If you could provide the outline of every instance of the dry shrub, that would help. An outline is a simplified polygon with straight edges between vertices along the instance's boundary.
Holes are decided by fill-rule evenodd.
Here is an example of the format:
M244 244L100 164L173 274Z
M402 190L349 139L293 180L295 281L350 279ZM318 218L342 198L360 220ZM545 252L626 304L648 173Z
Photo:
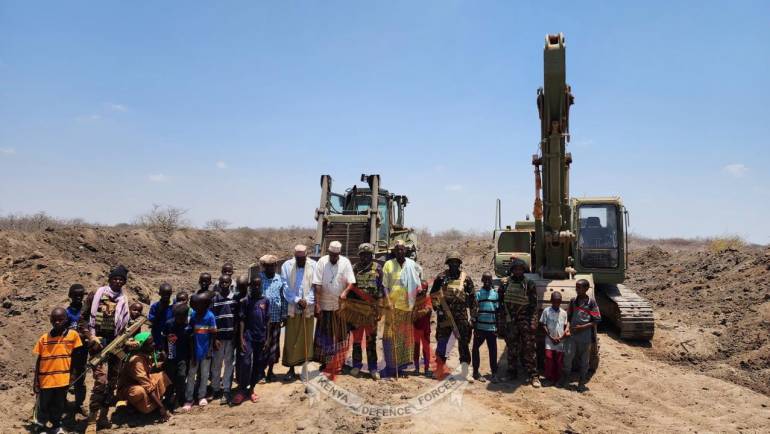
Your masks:
M78 227L90 227L95 225L86 222L81 218L69 219L55 218L42 211L34 214L26 214L20 213L10 214L0 217L0 229L5 230L11 230L31 232L36 231L42 231L51 228Z
M165 205L153 204L153 208L148 212L137 217L134 224L138 226L144 227L150 230L160 232L167 234L171 234L179 229L190 226L189 221L183 217L189 211L186 209Z
M223 219L212 219L207 221L204 225L204 229L209 230L224 230L231 225L231 222Z
M738 250L746 246L746 242L742 238L738 236L729 236L727 237L723 237L710 239L708 246L709 250L715 253L718 253L730 250Z

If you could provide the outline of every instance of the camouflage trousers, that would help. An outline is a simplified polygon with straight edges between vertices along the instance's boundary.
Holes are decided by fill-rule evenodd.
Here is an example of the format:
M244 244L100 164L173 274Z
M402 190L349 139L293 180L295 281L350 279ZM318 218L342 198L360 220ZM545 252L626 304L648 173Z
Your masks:
M121 360L112 354L107 361L96 366L93 370L93 374L94 384L90 398L89 409L90 414L94 415L102 408L109 407L113 402L114 394L122 364Z
M471 340L472 329L469 322L460 320L457 325L460 338L457 342L460 362L471 364L470 340ZM442 361L447 361L447 347L449 339L453 334L453 329L451 325L446 326L441 323L436 327L436 338L437 342L436 357Z
M532 317L526 313L516 313L512 312L512 321L507 322L501 334L503 336L507 349L508 371L516 371L519 360L527 376L533 376L537 374L536 340L536 331L531 331Z

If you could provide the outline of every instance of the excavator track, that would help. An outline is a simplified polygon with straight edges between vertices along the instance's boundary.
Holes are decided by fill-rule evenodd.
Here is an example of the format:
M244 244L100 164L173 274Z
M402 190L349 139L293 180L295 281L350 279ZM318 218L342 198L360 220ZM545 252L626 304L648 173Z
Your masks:
M652 305L645 299L632 290L622 284L614 285L598 285L596 296L603 318L608 319L618 328L622 339L635 340L651 340L654 334L654 318Z

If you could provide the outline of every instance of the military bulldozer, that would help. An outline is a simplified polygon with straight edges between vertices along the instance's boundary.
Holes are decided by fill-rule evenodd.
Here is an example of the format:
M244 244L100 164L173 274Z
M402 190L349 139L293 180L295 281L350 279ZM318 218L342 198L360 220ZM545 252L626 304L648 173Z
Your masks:
M544 51L544 86L537 91L537 104L540 120L541 138L538 153L532 156L535 177L534 230L534 242L531 252L531 271L525 277L537 287L540 306L546 306L552 292L559 291L565 301L576 296L575 284L578 279L586 279L605 319L617 326L621 339L650 340L654 332L653 310L650 303L623 284L628 266L628 212L619 197L570 198L569 178L572 155L565 150L570 139L569 128L569 108L575 102L570 87L566 82L565 43L563 34L546 35Z
M358 260L357 250L360 243L369 242L375 246L375 259L379 261L386 260L396 242L400 240L405 243L408 257L416 258L417 250L417 239L414 230L404 225L404 211L409 199L403 195L397 195L380 188L380 176L362 174L360 180L367 183L367 187L354 186L346 190L344 194L332 192L332 178L328 175L321 175L321 200L315 216L317 223L316 242L313 252L315 256L326 255L330 241L339 241L342 245L342 253L354 263Z

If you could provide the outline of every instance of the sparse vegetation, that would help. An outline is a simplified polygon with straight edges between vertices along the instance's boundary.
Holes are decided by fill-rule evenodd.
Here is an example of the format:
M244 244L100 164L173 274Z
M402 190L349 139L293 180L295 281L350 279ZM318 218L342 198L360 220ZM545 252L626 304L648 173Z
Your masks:
M0 217L0 229L5 230L13 230L30 232L37 231L42 231L50 228L73 227L80 227L95 226L80 218L72 219L67 219L57 218L50 216L46 213L42 211L34 214L15 213Z
M211 230L224 230L228 228L232 223L228 221L223 219L212 219L207 221L204 225L204 229Z
M738 250L741 248L746 246L746 242L738 236L729 236L727 237L723 237L710 239L708 245L709 250L715 253L718 253L730 250Z
M153 208L148 212L137 217L134 224L148 229L154 231L170 234L181 228L190 226L190 222L184 217L188 210L183 208L153 204Z

